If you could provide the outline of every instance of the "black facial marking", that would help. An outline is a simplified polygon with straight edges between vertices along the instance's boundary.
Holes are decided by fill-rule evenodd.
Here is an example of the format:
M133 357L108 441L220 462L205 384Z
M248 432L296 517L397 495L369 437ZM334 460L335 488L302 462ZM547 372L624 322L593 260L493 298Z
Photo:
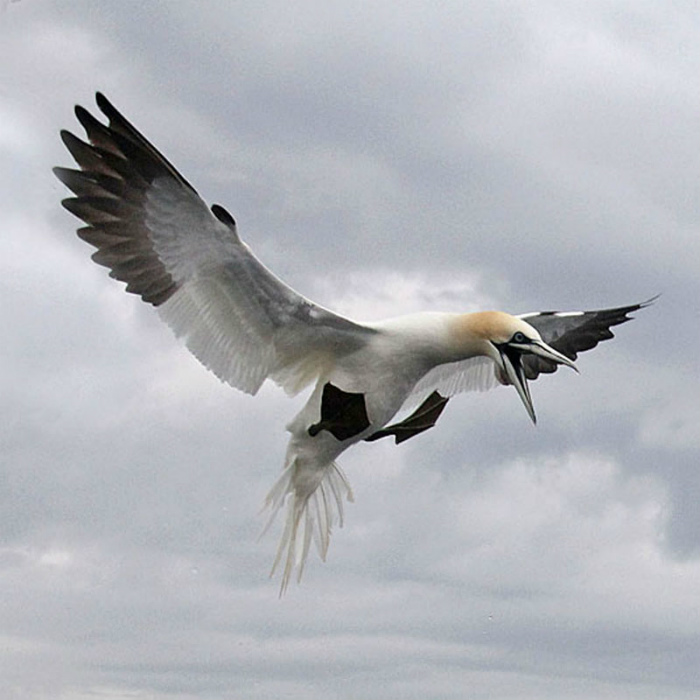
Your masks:
M511 339L512 340L504 343L493 343L500 354L506 356L514 365L518 365L523 355L526 351L518 347L513 347L512 342L518 342Z
M525 356L529 355L528 351L523 349L514 347L510 344L512 341L504 343L493 343L499 352L503 357L508 359L513 366L517 374L521 375L523 368L522 363ZM505 372L500 372L501 380L503 384L510 385L511 383Z

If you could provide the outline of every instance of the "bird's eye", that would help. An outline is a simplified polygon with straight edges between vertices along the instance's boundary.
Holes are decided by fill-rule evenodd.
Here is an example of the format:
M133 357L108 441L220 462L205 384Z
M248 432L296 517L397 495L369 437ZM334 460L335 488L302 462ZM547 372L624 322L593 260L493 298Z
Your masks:
M525 335L521 332L516 332L513 336L511 340L511 342L518 343L524 343L528 342L528 340Z

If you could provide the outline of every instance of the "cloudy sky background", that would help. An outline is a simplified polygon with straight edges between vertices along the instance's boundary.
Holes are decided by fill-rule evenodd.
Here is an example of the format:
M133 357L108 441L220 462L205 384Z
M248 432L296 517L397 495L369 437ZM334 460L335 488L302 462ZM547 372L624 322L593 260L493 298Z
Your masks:
M0 669L4 697L21 700L279 698L494 698L507 699L697 698L700 687L700 412L699 60L700 12L694 2L513 2L377 3L279 2L4 2L0 3L0 523ZM58 205L66 193L49 168L72 163L57 135L61 127L81 133L71 110L76 102L92 108L94 90L101 89L166 154L209 202L220 202L236 216L243 236L270 267L305 295L361 320L423 309L512 311L594 308L639 302L661 291L660 300L579 362L581 376L563 370L532 385L540 425L533 429L513 389L453 399L436 429L399 447L387 441L355 447L340 459L356 493L343 529L335 532L326 565L313 556L302 584L278 601L278 582L267 578L278 531L258 540L261 504L283 461L286 422L302 404L269 385L254 399L223 386L179 345L151 310L89 260L90 248L75 236L76 221Z

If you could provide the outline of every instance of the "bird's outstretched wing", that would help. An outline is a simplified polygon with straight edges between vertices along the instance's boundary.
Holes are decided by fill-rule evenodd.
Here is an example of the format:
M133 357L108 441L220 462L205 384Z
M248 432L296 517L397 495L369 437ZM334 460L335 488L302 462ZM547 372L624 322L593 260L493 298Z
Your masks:
M644 302L627 306L600 310L580 312L532 312L518 316L537 329L545 343L557 350L573 361L577 358L578 353L594 348L600 342L615 337L610 328L633 319L629 314L652 304L657 296ZM533 380L543 373L553 373L561 366L535 355L524 355L523 360L526 377Z
M487 391L499 385L492 360L486 357L479 356L456 362L438 365L429 371L416 385L405 403L404 408L414 405L436 391L442 396L448 398L460 393L472 391Z
M294 394L315 378L333 358L363 346L374 331L310 302L278 279L254 255L238 235L233 217L217 204L210 209L168 160L100 93L96 94L97 105L110 122L105 126L79 105L74 112L87 133L88 144L65 130L60 137L81 169L54 168L55 175L77 196L62 201L65 208L87 224L77 232L81 238L97 248L92 260L111 269L110 276L127 283L127 290L157 307L161 316L186 343L195 356L220 379L248 393L255 393L268 376Z
M583 312L534 312L518 316L538 330L543 340L549 345L574 361L580 352L594 348L601 341L614 337L610 327L632 320L629 314L652 304L657 296L642 303L617 308ZM453 363L439 365L426 374L417 384L404 407L413 405L435 390L447 398L466 391L485 391L501 385L492 361L484 357L477 357ZM541 373L552 373L561 366L535 355L525 354L522 359L527 379L536 379Z

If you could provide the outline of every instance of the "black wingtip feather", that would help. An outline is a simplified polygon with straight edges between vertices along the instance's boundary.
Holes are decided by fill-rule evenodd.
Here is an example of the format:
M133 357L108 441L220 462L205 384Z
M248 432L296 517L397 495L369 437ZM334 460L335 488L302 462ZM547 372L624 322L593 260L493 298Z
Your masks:
M85 108L80 105L75 105L74 110L75 115L79 122L86 128L86 123L90 124L97 121Z
M141 162L150 162L151 166L157 166L160 172L152 171L152 175L165 171L180 183L196 194L195 188L189 183L163 154L149 141L139 131L99 90L95 96L97 105L102 112L109 120L109 127L104 127L110 131L112 139L127 157L135 157L140 150L145 155Z
M97 105L101 112L111 120L129 123L126 119L109 100L102 92L98 91L95 94L95 100Z
M657 293L657 294L653 296L647 300L637 305L639 310L640 309L645 308L653 305L662 295L661 293Z
M541 312L537 314L524 316L526 320L539 330L544 340L554 348L572 360L576 360L579 353L593 349L601 342L615 337L611 328L625 323L634 319L633 313L651 305L659 298L658 294L640 303L602 310L582 312L573 315L563 314L559 312ZM552 373L558 368L557 364L539 357L529 356L522 359L527 379L534 379L540 374Z
M217 219L231 228L236 229L236 224L235 220L231 214L224 208L218 204L214 204L211 208L212 213L216 216Z
M143 300L157 306L168 300L179 287L153 249L144 220L144 198L154 177L170 177L183 186L192 188L177 171L111 104L100 92L96 94L98 108L110 119L109 124L104 124L81 106L75 106L75 116L86 131L87 141L82 140L67 130L60 130L61 139L80 169L53 168L54 175L77 195L63 200L63 207L88 225L77 230L79 237L97 248L92 257L95 262L110 268L110 276L127 283L127 291L140 295Z
M85 130L91 143L107 150L114 152L114 135L107 126L102 123L89 112L78 104L75 109L75 113L78 120Z
M76 136L71 132L67 130L60 130L60 136L62 141L73 157L76 158L76 152L90 147L83 140Z
M96 103L101 111L107 116L109 116L108 111L111 110L116 111L116 109L101 91L96 91L95 95L95 99Z

